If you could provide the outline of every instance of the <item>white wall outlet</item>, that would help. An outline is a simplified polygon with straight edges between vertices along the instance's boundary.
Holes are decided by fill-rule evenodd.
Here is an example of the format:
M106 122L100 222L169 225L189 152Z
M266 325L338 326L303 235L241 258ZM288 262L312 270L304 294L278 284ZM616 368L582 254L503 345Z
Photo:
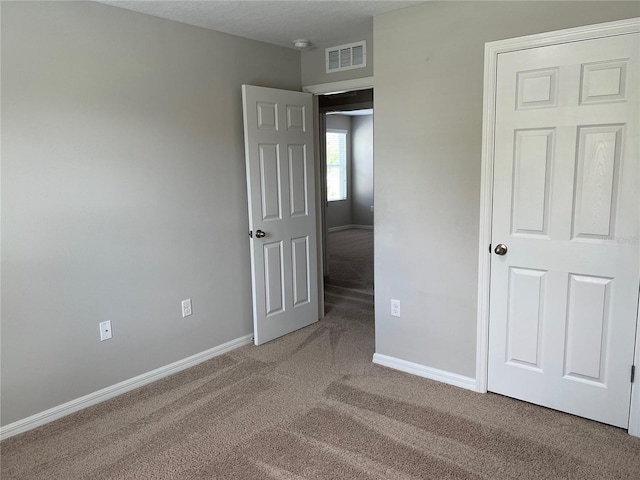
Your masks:
M182 317L184 318L188 316L192 315L192 310L191 299L186 299L181 302L182 310Z
M395 299L391 299L391 315L395 317L400 317L401 315L400 301Z
M99 324L100 328L100 340L102 341L107 340L112 338L112 331L110 319L106 321L102 322Z

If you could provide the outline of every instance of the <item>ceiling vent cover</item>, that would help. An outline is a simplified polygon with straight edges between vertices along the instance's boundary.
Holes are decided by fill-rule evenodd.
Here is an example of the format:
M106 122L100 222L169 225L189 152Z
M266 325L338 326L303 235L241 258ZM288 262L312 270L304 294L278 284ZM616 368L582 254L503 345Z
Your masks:
M329 73L365 67L366 65L366 41L357 42L333 47L326 49L326 73Z

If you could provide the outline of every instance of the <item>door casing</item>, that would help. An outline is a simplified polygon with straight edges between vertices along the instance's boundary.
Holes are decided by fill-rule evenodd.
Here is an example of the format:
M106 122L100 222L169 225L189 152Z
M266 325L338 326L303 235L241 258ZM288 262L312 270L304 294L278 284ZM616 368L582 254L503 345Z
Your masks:
M509 52L564 43L640 32L640 18L604 23L492 42L485 44L483 108L483 122L481 178L478 297L477 318L476 391L483 393L487 393L488 379L489 332L490 254L489 247L491 242L492 214L492 204L494 165L495 117L498 55ZM632 394L629 427L629 434L640 437L640 389L632 387ZM636 328L634 365L640 365L640 329Z

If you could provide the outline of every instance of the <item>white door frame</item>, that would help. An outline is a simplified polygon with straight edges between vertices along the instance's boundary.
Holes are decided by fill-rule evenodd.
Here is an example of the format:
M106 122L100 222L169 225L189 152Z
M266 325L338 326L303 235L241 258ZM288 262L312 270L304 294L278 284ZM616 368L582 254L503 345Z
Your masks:
M303 86L302 91L316 95L331 94L374 88L374 77L364 77L355 79L328 83Z
M317 122L314 134L314 155L316 159L315 165L316 173L316 196L317 230L318 286L318 318L321 319L325 317L324 302L324 250L326 243L326 231L325 227L326 207L322 185L322 169L320 165L320 161L323 157L320 151L320 131L319 126L322 122ZM319 119L318 95L338 93L374 88L374 77L365 77L356 79L320 84L310 85L301 87L303 92L311 93L314 95L313 112L314 119Z
M485 44L483 111L483 123L481 177L478 296L477 322L476 391L487 393L488 379L488 360L490 269L490 255L489 248L491 241L494 145L495 137L495 119L498 55L509 52L564 43L640 32L640 18L625 20L586 26L492 42ZM640 437L640 388L632 388L629 434ZM640 329L636 330L635 365L640 365Z

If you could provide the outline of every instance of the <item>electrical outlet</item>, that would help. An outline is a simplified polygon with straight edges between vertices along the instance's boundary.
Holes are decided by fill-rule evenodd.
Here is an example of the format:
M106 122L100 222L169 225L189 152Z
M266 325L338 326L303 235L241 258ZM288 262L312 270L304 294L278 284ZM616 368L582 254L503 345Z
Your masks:
M370 210L373 214L374 210L374 205L371 205L370 208Z
M391 299L391 315L395 317L400 317L401 315L400 301L399 300Z
M188 316L192 315L192 310L191 299L186 299L181 302L182 310L182 317L184 318Z
M112 331L110 319L106 321L100 323L100 340L102 341L107 340L112 338Z

